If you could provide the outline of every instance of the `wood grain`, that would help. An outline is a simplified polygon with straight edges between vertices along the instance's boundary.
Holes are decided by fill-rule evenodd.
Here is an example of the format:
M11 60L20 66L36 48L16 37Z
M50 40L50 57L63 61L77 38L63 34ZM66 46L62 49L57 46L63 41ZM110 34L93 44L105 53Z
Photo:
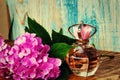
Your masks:
M88 24L90 24L96 27L97 29L97 33L91 38L91 42L95 44L97 48L98 49L103 50L120 51L120 46L117 45L120 45L120 26L119 28L120 22L120 0L79 0L6 0L9 9L11 21L14 19L13 28L13 37L14 39L20 35L24 33L24 27L27 26L27 21L26 14L37 21L39 23L44 26L44 27L51 35L52 29L59 31L60 28L63 28L63 33L66 35L71 37L71 36L68 32L68 27L74 24L77 24L81 22L81 20ZM76 30L73 30L73 32L76 32Z

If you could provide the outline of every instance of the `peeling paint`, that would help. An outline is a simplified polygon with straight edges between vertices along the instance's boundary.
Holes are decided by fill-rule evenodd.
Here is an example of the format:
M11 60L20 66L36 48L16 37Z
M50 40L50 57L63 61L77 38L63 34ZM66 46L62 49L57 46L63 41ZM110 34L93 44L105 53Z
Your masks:
M63 28L64 32L65 35L72 36L67 32L68 27L74 24L78 23L82 20L86 23L90 24L96 27L97 28L97 32L91 39L91 43L95 43L97 49L113 51L120 51L120 26L120 0L20 0L20 3L17 3L17 0L6 0L7 3L9 8L11 20L14 18L15 20L13 27L14 39L23 33L24 33L24 26L28 25L23 22L23 21L27 21L24 17L26 13L27 12L29 16L33 18L37 21L47 29L50 34L52 30L53 29L59 31L60 28ZM17 13L15 10L15 9L19 10ZM22 20L22 24L20 24L20 21ZM20 10L23 10L23 12L20 12ZM19 14L19 18L18 16ZM22 1L22 4L21 2Z

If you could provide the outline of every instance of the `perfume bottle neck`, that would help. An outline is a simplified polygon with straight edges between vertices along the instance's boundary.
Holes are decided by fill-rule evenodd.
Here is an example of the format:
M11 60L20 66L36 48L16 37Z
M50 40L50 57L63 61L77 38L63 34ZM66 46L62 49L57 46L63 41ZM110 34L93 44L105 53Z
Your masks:
M85 40L79 39L80 40L76 40L76 43L79 45L87 45L89 43L89 39Z

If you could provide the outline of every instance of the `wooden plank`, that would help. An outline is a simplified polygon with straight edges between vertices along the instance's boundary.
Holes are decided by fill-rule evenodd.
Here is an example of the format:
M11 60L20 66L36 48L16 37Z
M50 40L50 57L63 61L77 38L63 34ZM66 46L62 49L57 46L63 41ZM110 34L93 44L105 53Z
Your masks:
M7 8L5 1L6 0L0 0L0 35L3 36L4 39L8 39L9 27L10 27L9 22L9 18Z
M9 8L11 20L12 20L14 17L15 21L13 25L13 33L14 39L20 35L24 33L24 27L27 26L27 20L23 18L26 17L26 14L32 18L33 18L39 23L44 26L51 35L52 29L59 31L60 28L64 28L63 29L64 34L71 37L71 36L68 32L68 27L74 24L78 23L82 20L86 23L90 24L96 27L97 28L97 32L91 39L91 43L93 43L95 44L97 49L103 50L120 51L120 46L117 45L120 45L120 26L119 28L120 22L120 0L87 0L89 1L83 0L34 0L36 1L30 0L6 0ZM77 30L72 30L75 31ZM22 25L21 23L22 21Z

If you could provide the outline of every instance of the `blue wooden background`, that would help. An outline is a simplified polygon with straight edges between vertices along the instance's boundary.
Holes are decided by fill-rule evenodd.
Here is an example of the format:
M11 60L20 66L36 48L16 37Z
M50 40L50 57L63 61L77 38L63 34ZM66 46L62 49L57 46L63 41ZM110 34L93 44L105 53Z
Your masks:
M6 2L8 6L10 14L11 22L14 18L13 29L13 33L14 39L20 35L24 33L24 27L27 26L27 18L26 20L27 15L28 15L46 28L49 33L51 33L52 29L59 31L60 28L63 28L64 32L65 35L72 36L67 32L68 27L74 24L78 23L82 20L86 23L90 24L96 27L97 28L97 32L91 39L91 43L93 43L95 44L97 49L113 51L120 51L120 0L6 0Z

